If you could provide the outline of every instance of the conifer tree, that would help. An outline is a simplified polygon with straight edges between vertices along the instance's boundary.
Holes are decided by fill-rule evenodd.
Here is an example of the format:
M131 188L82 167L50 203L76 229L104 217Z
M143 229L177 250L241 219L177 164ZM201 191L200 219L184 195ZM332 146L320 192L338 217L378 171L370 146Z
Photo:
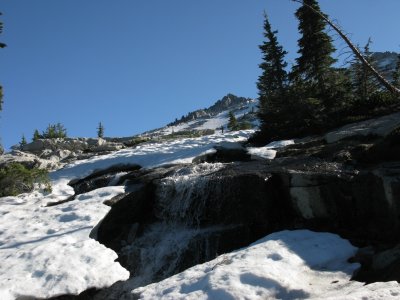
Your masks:
M99 124L97 128L97 134L98 138L103 138L104 136L104 127L100 121Z
M65 127L60 123L56 123L58 124L55 124L54 128L55 134L55 138L66 138L67 136L67 131Z
M27 143L25 136L26 135L22 135L22 136L21 140L19 144L20 144L20 148L22 149Z
M228 129L232 131L237 130L238 124L237 120L235 116L232 111L230 111L228 117L229 117L228 126L227 124Z
M298 41L299 50L298 51L299 56L296 60L296 63L291 78L296 81L300 80L312 85L316 89L312 92L321 93L325 93L327 88L326 84L332 70L332 66L336 60L332 58L332 54L335 50L330 36L325 32L326 24L324 20L316 13L305 5L308 5L322 14L317 0L303 0L303 5L297 10L295 14L299 21L299 25L298 27L301 37Z
M56 137L55 129L55 125L53 125L49 124L46 129L42 134L42 137L45 139L52 139Z
M67 136L67 132L65 128L61 123L56 123L58 124L49 124L45 131L42 133L41 138L49 139L62 138L66 138Z
M42 137L37 129L35 129L33 136L32 141L35 141L42 138Z
M276 35L278 31L273 31L267 15L264 13L264 36L266 40L259 47L263 55L263 61L259 66L262 70L262 74L259 76L257 84L260 104L260 111L262 116L266 110L271 111L277 111L282 104L283 99L279 99L283 96L287 82L287 73L285 69L287 64L284 60L284 58L287 53L278 42Z

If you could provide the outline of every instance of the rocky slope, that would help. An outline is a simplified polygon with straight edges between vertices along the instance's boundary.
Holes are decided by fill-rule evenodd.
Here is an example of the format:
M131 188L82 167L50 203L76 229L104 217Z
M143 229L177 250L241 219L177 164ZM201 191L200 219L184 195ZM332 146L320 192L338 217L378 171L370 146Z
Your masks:
M83 299L136 299L140 294L130 294L134 289L169 277L197 264L214 259L216 255L243 247L271 233L287 229L307 229L337 233L362 249L351 260L363 264L353 278L366 282L400 280L400 112L382 117L348 125L323 135L279 144L286 146L275 150L270 147L248 148L239 143L226 143L227 135L215 135L192 140L184 139L155 144L149 142L134 149L126 149L110 154L110 159L93 157L84 161L75 161L54 175L64 187L57 187L57 192L64 196L65 201L51 202L61 197L54 194L43 197L36 193L37 203L45 204L41 214L53 214L65 224L82 220L77 226L84 226L86 220L101 220L100 213L93 219L77 208L84 203L108 213L94 229L84 227L91 237L118 254L118 261L130 274L130 279L101 290L90 290L77 297ZM10 198L3 204L16 203L23 204L26 198ZM244 141L237 133L229 133L231 141ZM101 199L110 208L104 209L95 199ZM8 218L12 217L13 209L3 213ZM52 145L37 148L40 153ZM13 245L3 247L12 253ZM10 241L14 240L14 233L10 232ZM3 233L12 230L7 225ZM86 244L95 241L83 239ZM214 143L214 150L209 144ZM68 189L64 186L69 181Z
M194 164L166 166L149 170L134 170L119 178L119 184L127 185L127 192L107 202L112 208L97 229L95 239L118 253L120 263L131 272L131 279L99 292L94 297L98 299L133 299L129 292L137 287L161 280L197 264L213 259L216 253L226 253L244 246L270 233L286 229L308 229L337 233L363 249L352 259L363 264L354 278L368 282L394 280L400 280L400 155L400 114L391 115L346 126L322 136L300 140L279 150L274 160L253 160L247 149L239 147L218 147L214 152L194 159ZM104 185L102 179L107 174L87 178L88 190L82 189L83 178L80 187L72 185L77 193L83 193Z
M170 123L166 126L161 128L146 132L140 135L142 137L156 137L172 135L179 135L179 133L194 133L198 132L201 134L211 134L216 131L226 130L229 118L228 113L232 111L239 122L245 122L249 124L253 127L257 126L258 122L256 118L257 106L258 102L254 99L236 96L232 94L228 94L221 99L217 100L211 107L190 112L186 115Z
M155 140L176 138L193 137L213 134L216 130L219 131L223 128L227 131L228 117L228 113L232 111L240 122L246 122L254 127L257 125L256 115L257 107L257 102L253 99L242 97L238 97L232 94L228 94L208 108L193 111L162 128L143 133L135 136L125 137L89 138L75 138L41 139L37 140L22 146L18 145L13 146L11 152L4 155L0 155L0 167L14 161L22 163L28 167L34 166L53 170L69 162L89 158L93 156L105 154L123 149L129 147L133 147L143 142Z

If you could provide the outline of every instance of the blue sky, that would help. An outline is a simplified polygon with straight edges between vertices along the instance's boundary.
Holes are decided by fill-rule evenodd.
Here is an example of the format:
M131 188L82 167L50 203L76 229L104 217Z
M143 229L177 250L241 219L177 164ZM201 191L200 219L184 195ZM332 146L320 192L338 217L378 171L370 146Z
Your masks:
M104 124L106 136L128 136L159 127L192 110L209 106L228 93L249 97L256 97L257 91L255 83L260 73L258 66L261 56L258 46L262 41L263 10L268 13L273 27L279 30L278 39L289 53L287 60L293 63L297 49L297 23L293 15L298 5L288 0L64 0L4 0L0 6L5 27L0 39L9 46L0 51L0 80L5 92L3 110L0 114L0 135L3 145L7 148L19 142L23 133L30 140L35 129L44 130L48 124L60 122L64 124L70 136L96 136L96 128L100 120ZM322 9L345 28L355 42L364 45L370 36L373 40L372 51L400 51L400 37L397 33L400 23L398 16L400 9L400 0L319 0ZM339 50L345 46L338 40L335 44Z

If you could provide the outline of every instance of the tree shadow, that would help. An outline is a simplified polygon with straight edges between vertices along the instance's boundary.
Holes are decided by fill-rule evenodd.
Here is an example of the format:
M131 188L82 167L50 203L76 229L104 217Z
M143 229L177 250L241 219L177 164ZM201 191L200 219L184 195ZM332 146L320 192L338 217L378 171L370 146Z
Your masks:
M49 239L66 235L80 231L94 228L91 226L86 226L84 227L72 230L57 234L54 234L46 236L33 240L23 242L19 242L8 246L2 247L0 247L0 250L7 249L11 249L19 247L24 245L36 243L41 242L45 240Z

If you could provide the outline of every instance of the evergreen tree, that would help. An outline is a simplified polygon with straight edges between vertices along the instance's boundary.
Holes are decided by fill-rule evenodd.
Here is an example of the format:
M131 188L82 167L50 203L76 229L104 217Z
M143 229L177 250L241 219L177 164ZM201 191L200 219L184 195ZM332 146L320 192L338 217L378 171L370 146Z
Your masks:
M266 40L259 47L263 55L263 61L259 66L262 70L262 75L259 76L257 84L261 110L261 114L265 114L265 110L273 111L278 110L282 103L282 99L279 99L283 96L287 82L287 73L285 69L288 64L283 60L287 52L283 50L283 47L279 45L276 35L278 31L273 31L267 15L264 13L264 36Z
M33 136L32 141L35 141L42 138L42 137L37 129L35 129Z
M100 121L99 124L97 128L97 134L98 138L103 138L104 136L104 127Z
M47 130L43 131L42 136L44 139L50 139L55 138L55 125L51 125L49 124L46 129Z
M299 56L296 60L296 64L290 78L295 81L302 81L308 83L308 88L315 98L319 94L325 94L329 88L327 85L332 71L332 66L336 60L331 56L335 49L332 43L332 39L325 31L326 25L324 20L307 6L308 5L317 11L322 13L317 0L303 0L303 5L297 10L295 14L299 21L298 27L301 37L298 41L299 50L298 51Z
M317 133L334 124L341 116L340 111L346 106L351 90L348 74L339 69L334 68L333 64L337 61L331 56L335 51L331 38L326 31L326 23L322 16L326 16L321 11L317 0L303 0L301 5L295 14L299 21L298 28L301 36L298 42L299 49L298 52L299 56L296 60L296 64L289 76L292 84L290 90L292 109L292 113L295 112L297 116L291 123L291 127L295 127L304 134Z
M55 137L58 138L66 138L67 136L67 131L65 127L60 123L56 123L54 129L55 133Z
M284 58L287 53L278 42L277 37L277 31L272 30L272 28L266 13L264 16L264 33L265 41L259 47L263 55L263 62L258 66L262 69L262 73L258 80L257 84L259 97L259 110L258 115L261 124L260 128L263 133L268 128L274 127L274 120L276 116L282 113L287 103L285 103L284 96L287 86L287 73L285 69L287 64L284 60Z
M49 124L45 131L42 133L41 137L47 139L63 138L67 137L67 132L65 128L61 123L56 123L58 124Z
M21 140L19 144L21 149L27 144L27 142L25 136L26 135L22 135L22 136Z
M238 124L237 120L235 116L232 111L230 111L228 116L229 118L228 124L227 126L229 130L233 131L237 130Z

